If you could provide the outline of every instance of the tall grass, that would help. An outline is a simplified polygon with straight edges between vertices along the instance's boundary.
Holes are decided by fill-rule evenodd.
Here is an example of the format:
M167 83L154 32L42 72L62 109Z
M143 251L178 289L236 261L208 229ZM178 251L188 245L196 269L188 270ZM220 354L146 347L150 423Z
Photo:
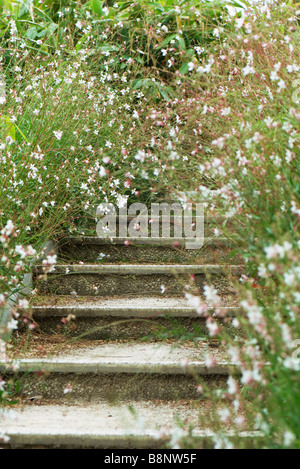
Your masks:
M216 227L235 240L246 264L246 274L241 277L237 286L242 313L232 322L238 332L230 337L214 317L208 317L207 323L211 336L219 336L228 347L236 368L228 381L228 387L214 396L216 401L232 403L213 415L211 424L216 430L216 447L239 447L243 445L241 438L230 441L218 430L221 422L241 432L250 428L260 430L262 438L255 439L254 446L270 448L300 448L299 386L300 358L299 297L300 272L299 268L300 174L299 145L299 13L285 5L278 5L261 15L255 10L245 18L243 26L236 20L236 33L228 35L225 43L221 43L219 52L211 58L212 65L207 75L200 73L195 81L200 87L191 86L196 98L194 102L186 102L181 113L201 122L201 128L209 128L211 159L199 165L199 171L215 182L215 195L213 199L205 186L191 183L192 187L207 198L210 210L226 218L223 226ZM198 299L188 294L188 298L202 313L209 304L200 306ZM214 304L219 312L225 314L220 298L215 297ZM201 89L204 80L205 92Z

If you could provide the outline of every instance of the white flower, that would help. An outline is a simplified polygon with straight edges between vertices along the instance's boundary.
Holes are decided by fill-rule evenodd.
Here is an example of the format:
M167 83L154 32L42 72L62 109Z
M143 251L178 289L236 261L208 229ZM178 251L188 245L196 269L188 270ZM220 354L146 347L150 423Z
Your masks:
M209 331L210 336L213 337L217 336L219 333L219 327L217 323L208 321L207 320L206 325Z
M4 434L5 433L0 433L0 441L2 441L4 443L8 443L10 441L10 437Z
M63 132L61 131L53 131L54 134L57 139L60 140L63 134Z
M240 17L242 18L236 18L235 22L236 24L236 26L235 26L237 30L241 28L242 27L243 27L245 21L245 17Z
M294 296L296 302L299 303L300 303L300 293L298 292L293 292L293 296Z
M237 8L229 5L225 5L226 9L227 8L229 16L233 17L237 15L237 14L240 9Z
M251 324L256 325L263 324L263 322L264 318L260 308L255 304L251 304L249 303L245 300L244 300L240 302L241 306L247 311L247 315Z
M300 209L298 209L296 204L293 200L291 203L291 209L292 213L293 213L299 216L300 218ZM298 243L300 249L300 240Z
M300 371L300 360L299 358L287 357L283 362L283 366L286 368L296 371Z
M224 422L228 421L228 420L230 417L230 412L228 408L222 408L224 409L220 409L219 408L218 413L220 417L220 420Z
M290 271L286 272L285 272L283 276L285 284L289 286L293 286L295 284L296 278L294 272Z
M221 114L222 116L226 116L230 114L231 110L231 108L229 107L222 109Z
M248 65L247 66L243 68L243 73L245 76L249 74L253 74L255 73L255 69L252 66Z
M238 385L236 381L230 376L227 381L228 387L228 393L231 394L236 394L238 391Z
M282 246L278 244L273 244L275 245L265 247L264 249L266 253L268 259L273 258L278 256L281 258L283 258L286 252L292 249L292 245L289 242L285 241Z
M24 299L19 299L18 304L19 307L23 309L25 309L29 308L29 304L28 300Z
M213 439L215 443L214 449L233 449L233 444L225 437L219 435L215 435L214 434Z
M216 366L216 361L213 356L207 356L205 359L205 365L207 368L211 368L215 366Z
M228 350L229 353L233 361L233 363L239 365L241 363L240 358L240 352L239 348L238 348L234 346L230 346Z
M220 299L221 298L217 295L217 291L215 288L208 285L204 285L204 294L207 301L210 301L215 304L219 303Z
M7 324L7 328L9 331L17 329L18 323L18 321L14 319L11 319Z
M276 91L280 92L282 89L286 88L286 83L281 79L280 81L279 79L278 86L278 90Z
M290 329L288 325L286 324L282 324L281 326L282 332L282 336L283 340L288 347L292 347L292 338Z
M241 383L244 384L250 384L253 380L253 373L249 370L244 370L242 373Z
M283 442L284 446L289 446L293 443L296 438L294 434L292 432L288 431L286 431L283 436Z
M226 140L225 137L219 137L218 139L214 140L211 142L213 146L218 146L218 148L222 149L224 146Z
M266 265L260 264L258 268L258 274L259 276L264 278L267 277L267 270L265 266Z
M145 160L146 154L144 150L138 150L137 154L135 155L135 159L142 162Z
M101 165L99 172L100 177L102 177L106 176L106 171L104 167L102 166Z
M47 259L43 260L43 262L41 262L45 265L52 265L56 264L57 260L57 255L55 254L53 255L47 255Z
M118 208L122 208L126 206L127 204L128 196L123 196L120 194L119 194L116 199L117 200L117 204Z
M188 293L185 293L185 296L191 306L194 307L198 315L202 315L206 310L207 308L206 304L205 304L201 301L200 297L192 295Z

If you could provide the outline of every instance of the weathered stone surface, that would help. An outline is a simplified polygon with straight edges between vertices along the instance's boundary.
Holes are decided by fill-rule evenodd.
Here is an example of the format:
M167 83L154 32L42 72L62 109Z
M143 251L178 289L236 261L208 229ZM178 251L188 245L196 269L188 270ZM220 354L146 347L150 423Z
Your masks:
M181 420L194 428L194 434L198 441L198 448L213 447L212 437L213 433L209 428L212 410L207 402L195 403L190 401L172 402L135 402L131 411L129 407L130 401L118 405L114 405L101 402L82 406L74 405L56 405L52 404L32 406L32 405L14 411L16 418L9 417L9 413L3 415L0 421L0 433L5 431L10 436L10 441L5 445L0 445L0 447L22 448L26 447L41 448L93 448L112 449L147 448L152 449L165 447L170 438L170 434L176 429L176 421ZM244 439L247 447L251 446L251 440L259 435L245 431L239 433L240 438ZM234 434L227 431L229 435Z
M224 350L211 348L207 344L200 342L199 347L183 345L179 346L174 341L168 344L152 343L140 343L134 342L100 344L96 342L69 349L66 345L52 357L42 359L34 358L24 358L20 360L18 372L20 376L19 383L23 395L29 396L38 394L46 398L64 400L63 390L68 383L72 384L73 391L68 399L95 401L99 399L111 400L128 399L136 400L141 399L164 399L197 398L197 377L214 386L225 385L231 364ZM206 360L213 357L215 364L207 367ZM8 372L6 365L2 362L0 369L2 373Z
M146 263L172 264L176 263L203 264L239 264L241 260L238 255L230 256L235 247L226 239L206 238L203 240L204 246L200 249L185 249L186 240L184 238L180 239L151 238L123 239L106 240L94 237L79 237L77 238L67 238L60 248L60 258L66 262L70 261L75 262L83 261L86 263L129 263L142 264Z
M76 293L77 295L108 296L126 295L131 296L147 296L154 295L161 296L162 292L166 296L182 296L184 290L187 285L197 288L202 292L205 284L211 283L219 292L229 294L234 291L225 275L226 268L217 265L193 266L183 266L177 265L167 266L147 265L143 266L125 265L100 265L81 265L71 266L56 266L56 272L48 274L46 281L41 278L38 284L41 293L46 292L59 295L68 295ZM239 272L239 268L234 266L234 271Z

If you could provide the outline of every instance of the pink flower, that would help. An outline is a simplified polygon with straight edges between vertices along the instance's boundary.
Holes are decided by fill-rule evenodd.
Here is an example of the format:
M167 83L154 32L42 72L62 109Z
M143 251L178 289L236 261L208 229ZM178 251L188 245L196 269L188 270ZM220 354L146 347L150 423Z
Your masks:
M217 336L218 335L220 330L218 324L214 322L213 322L211 318L208 318L206 322L206 325L209 331L210 336L213 337Z
M253 373L249 370L244 370L242 374L241 382L244 384L250 384L254 381L253 377Z
M205 366L208 368L212 368L217 365L216 361L214 357L210 355L211 356L207 356L205 360Z
M65 393L63 394L67 394L72 392L72 387L70 383L68 383L66 388L65 388L63 392Z

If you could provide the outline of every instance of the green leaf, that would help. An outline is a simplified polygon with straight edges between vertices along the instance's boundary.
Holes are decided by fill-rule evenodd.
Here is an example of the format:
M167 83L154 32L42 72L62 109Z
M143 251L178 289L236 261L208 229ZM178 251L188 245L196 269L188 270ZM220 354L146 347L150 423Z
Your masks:
M28 143L28 140L24 134L21 130L17 125L16 123L15 126L16 128L22 136L24 140Z
M101 0L92 0L91 3L91 8L93 12L99 16L103 16L102 4L103 3L99 1Z
M13 123L11 121L10 117L5 115L1 115L3 116L0 116L0 137L3 132L4 134L4 138L10 136L14 142L15 140L15 127Z
M178 33L174 33L176 34L172 34L162 41L162 42L158 47L158 49L162 49L161 48L166 46L171 40L176 38L177 35L178 37Z
M47 29L42 29L37 35L37 37L41 38L39 37L44 37L47 31Z
M241 251L239 250L241 249L235 249L232 251L231 252L228 257L231 259L232 258Z
M188 62L185 62L185 64L184 62L180 68L179 72L182 74L183 74L187 73L188 69Z
M27 30L26 35L27 38L33 40L37 37L38 33L37 28L33 26L34 27L31 27Z
M243 3L237 0L233 0L232 4L233 6L245 9L248 8L246 7L248 6Z
M134 89L138 89L142 84L142 81L144 80L138 79L136 80L134 80L132 88Z
M112 44L110 45L101 46L100 49L102 51L119 51L120 47L121 46L113 45Z
M11 12L13 11L12 0L0 0L0 10L2 13L2 10L4 7L10 11Z
M57 30L58 26L56 23L51 23L47 28L47 33L51 35L52 34Z
M188 49L186 52L187 58L188 56L191 60L195 55L195 53L194 49Z
M83 35L77 43L75 47L76 51L79 51L83 46L85 42L85 41L89 35L89 33L88 33L84 35Z
M18 9L18 19L23 18L21 17L25 16L30 13L29 5L25 5L27 4L23 2L22 3Z
M178 40L179 45L179 49L183 51L184 50L186 49L185 41L184 41L183 37L180 36Z
M167 90L163 88L160 88L159 91L161 95L166 101L170 101L171 99L169 95Z
M152 1L148 3L156 9L154 10L160 10L158 11L164 12L165 10L163 6L153 1Z
M17 400L7 400L6 403L6 405L9 405L13 406L19 403L19 401Z
M119 10L121 11L130 7L131 7L132 3L133 2L124 2L124 3L120 5Z

